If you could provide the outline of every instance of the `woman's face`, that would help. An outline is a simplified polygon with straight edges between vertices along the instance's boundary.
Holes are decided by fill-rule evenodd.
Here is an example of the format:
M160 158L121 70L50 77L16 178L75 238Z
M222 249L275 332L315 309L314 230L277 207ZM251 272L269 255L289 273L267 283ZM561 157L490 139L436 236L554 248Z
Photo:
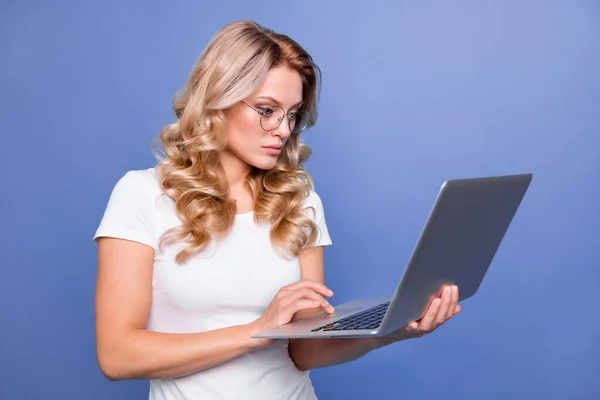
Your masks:
M267 170L275 166L282 149L291 133L290 128L295 122L293 117L290 122L288 116L299 110L302 105L302 82L299 73L284 66L271 68L264 81L257 91L247 98L225 111L226 121L227 148L223 155L227 162L244 163L246 167L253 166L260 169ZM262 118L259 112L263 114Z

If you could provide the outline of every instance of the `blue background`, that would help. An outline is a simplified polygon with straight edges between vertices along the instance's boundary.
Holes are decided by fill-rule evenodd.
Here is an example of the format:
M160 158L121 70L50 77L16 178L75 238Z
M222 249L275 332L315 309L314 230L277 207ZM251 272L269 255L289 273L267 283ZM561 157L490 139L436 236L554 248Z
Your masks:
M326 253L326 277L338 303L359 296L391 294L395 287L443 179L532 171L533 183L477 296L463 303L464 312L432 335L381 350L355 362L311 373L321 399L443 398L448 399L600 399L600 293L600 3L593 1L234 2L84 1L55 2L3 0L0 5L0 107L3 153L0 268L0 399L138 399L147 397L147 382L108 382L100 373L95 358L93 300L96 270L96 247L91 240L114 184L127 170L151 167L150 140L172 119L171 101L209 39L224 23L249 18L296 38L313 56L324 72L320 122L303 136L314 152L307 167L325 204L329 228L335 243Z

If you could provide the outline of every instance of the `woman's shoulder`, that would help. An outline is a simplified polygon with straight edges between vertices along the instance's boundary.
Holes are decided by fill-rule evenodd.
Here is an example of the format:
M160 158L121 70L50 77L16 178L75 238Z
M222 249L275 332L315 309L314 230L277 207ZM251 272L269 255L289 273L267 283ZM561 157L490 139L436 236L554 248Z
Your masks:
M130 207L135 206L139 208L155 208L163 194L155 167L143 169L131 169L122 173L115 183L110 196L110 206L121 204Z
M304 204L307 206L316 206L321 207L322 205L322 199L317 189L316 190L313 185L308 191L308 193L304 200Z
M158 182L155 176L154 168L145 169L129 170L121 174L113 188L99 226L94 236L94 240L103 236L123 238L144 243L153 247L156 228L156 189Z
M303 210L306 215L316 220L323 219L324 209L323 201L317 189L315 189L314 186L309 189L308 193L303 202Z
M116 186L122 188L122 190L132 191L146 193L155 193L160 192L160 184L157 175L157 171L155 167L143 169L133 169L125 171L119 179Z

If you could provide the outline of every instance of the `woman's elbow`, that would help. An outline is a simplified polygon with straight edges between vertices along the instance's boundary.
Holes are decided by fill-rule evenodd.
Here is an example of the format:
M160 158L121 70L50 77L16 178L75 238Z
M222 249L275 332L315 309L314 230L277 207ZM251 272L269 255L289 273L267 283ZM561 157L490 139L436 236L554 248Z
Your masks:
M289 343L290 343L289 348L289 355L296 368L300 371L308 371L311 369L304 361L302 356L303 352L303 348L298 348L302 346L299 340L291 339Z
M124 369L120 364L122 363L114 357L109 355L98 352L97 357L99 367L103 375L110 381L118 381L127 379Z
M305 366L301 364L295 363L296 369L302 372L310 371L312 369L307 366Z
M97 351L97 359L99 367L103 375L110 381L118 381L132 379L130 368L128 368L128 363L124 360L122 356L125 353L114 347L110 348L107 346L98 346Z

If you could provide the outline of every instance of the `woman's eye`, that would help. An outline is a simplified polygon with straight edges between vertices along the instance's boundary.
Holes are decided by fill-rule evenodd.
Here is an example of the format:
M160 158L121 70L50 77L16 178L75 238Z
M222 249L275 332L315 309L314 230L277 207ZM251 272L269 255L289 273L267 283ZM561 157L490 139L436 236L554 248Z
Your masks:
M266 116L271 116L273 113L273 109L271 108L260 108L261 115Z

